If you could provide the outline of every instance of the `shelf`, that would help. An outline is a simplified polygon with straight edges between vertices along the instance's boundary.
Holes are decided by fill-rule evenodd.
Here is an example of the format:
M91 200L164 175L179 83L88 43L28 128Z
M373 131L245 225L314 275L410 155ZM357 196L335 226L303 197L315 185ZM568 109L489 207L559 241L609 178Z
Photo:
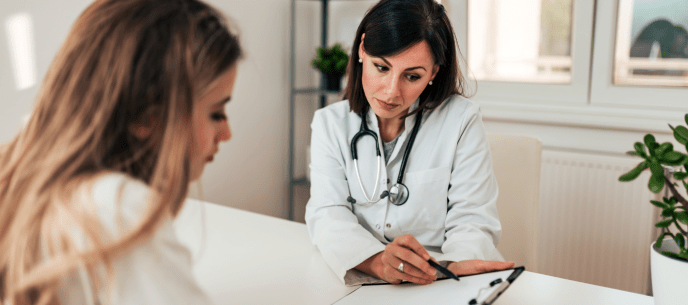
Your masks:
M302 88L300 89L295 89L293 90L293 94L309 94L328 95L338 95L343 94L343 91L334 91L315 88Z
M294 185L309 186L310 186L310 182L307 177L303 177L295 179L290 182Z

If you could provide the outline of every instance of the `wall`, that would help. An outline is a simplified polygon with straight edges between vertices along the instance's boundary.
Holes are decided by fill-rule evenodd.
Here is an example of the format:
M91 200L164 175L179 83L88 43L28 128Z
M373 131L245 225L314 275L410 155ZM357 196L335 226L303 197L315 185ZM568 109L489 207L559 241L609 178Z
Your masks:
M213 0L208 1L233 19L240 29L242 45L245 49L246 57L240 64L232 100L227 108L233 136L230 142L223 144L214 162L207 167L201 180L204 200L273 216L287 218L287 202L288 111L289 65L289 23L290 1L284 0L239 0L227 1Z

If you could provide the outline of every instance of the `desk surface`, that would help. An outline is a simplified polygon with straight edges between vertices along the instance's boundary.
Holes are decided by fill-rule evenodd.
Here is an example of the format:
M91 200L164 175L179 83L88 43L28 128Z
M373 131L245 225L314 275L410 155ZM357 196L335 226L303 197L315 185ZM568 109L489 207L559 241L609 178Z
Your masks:
M194 274L201 285L216 304L332 304L358 288L344 286L325 262L315 246L311 244L305 225L285 220L213 204L201 204L194 200L189 200L175 222L175 227L181 241L190 247L195 261ZM653 299L647 296L558 278L526 271L519 278L494 304L499 305L532 304L634 304L653 305Z

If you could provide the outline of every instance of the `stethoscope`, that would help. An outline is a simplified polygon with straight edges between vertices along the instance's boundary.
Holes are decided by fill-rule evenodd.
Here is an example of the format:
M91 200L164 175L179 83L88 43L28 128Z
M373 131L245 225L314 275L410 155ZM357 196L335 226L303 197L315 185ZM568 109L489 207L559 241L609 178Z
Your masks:
M409 193L408 189L402 182L406 165L410 151L414 142L420 126L422 115L422 110L417 113L415 123L411 133L408 145L404 153L401 164L397 181L388 191L383 191L378 200L373 201L372 198L377 191L379 177L381 169L381 156L377 134L368 128L366 120L368 108L366 107L361 116L361 126L359 132L354 135L351 142L351 151L359 184L367 202L358 204L364 206L376 203L388 196L391 203L398 206L405 204L409 197ZM358 167L357 156L357 150L356 145L358 140L362 137L367 135L371 136L375 139L377 160L377 174L375 180L376 184L371 197L368 196L363 186ZM353 196L348 196L347 201L353 204L357 203Z

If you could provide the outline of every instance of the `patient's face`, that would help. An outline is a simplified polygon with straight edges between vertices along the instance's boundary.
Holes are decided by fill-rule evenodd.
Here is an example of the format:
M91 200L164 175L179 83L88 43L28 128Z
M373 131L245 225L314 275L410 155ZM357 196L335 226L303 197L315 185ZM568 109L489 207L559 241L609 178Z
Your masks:
M235 66L217 80L207 93L194 102L192 118L192 132L191 145L189 149L190 165L190 175L191 181L195 181L201 176L206 164L213 161L215 155L219 150L219 146L220 142L228 141L231 137L231 132L225 110L225 105L229 102L232 93L237 71Z

